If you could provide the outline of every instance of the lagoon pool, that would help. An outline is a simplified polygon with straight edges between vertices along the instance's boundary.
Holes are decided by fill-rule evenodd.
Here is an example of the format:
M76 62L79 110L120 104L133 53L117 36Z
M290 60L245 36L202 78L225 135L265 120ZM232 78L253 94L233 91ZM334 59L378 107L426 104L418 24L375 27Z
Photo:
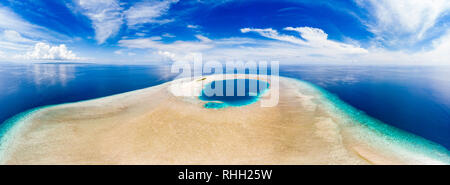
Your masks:
M215 109L229 107L235 107L248 105L257 102L259 98L269 87L269 83L265 81L250 79L230 79L226 80L214 81L208 84L206 84L199 97L199 99L208 102L203 106L206 108L213 108Z

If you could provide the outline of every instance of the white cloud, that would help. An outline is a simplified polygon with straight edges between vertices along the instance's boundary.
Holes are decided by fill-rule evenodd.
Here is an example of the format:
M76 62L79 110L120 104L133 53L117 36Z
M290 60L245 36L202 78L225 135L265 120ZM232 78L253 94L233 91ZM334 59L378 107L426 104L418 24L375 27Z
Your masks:
M259 40L248 38L243 38L239 37L220 39L210 39L201 35L196 35L198 41L178 41L171 43L164 43L158 38L143 38L122 40L118 42L120 46L129 48L148 49L155 54L174 61L179 60L189 60L193 53L202 53L205 60L215 60L219 61L232 60L277 60L289 63L298 62L327 62L332 61L336 62L349 61L352 57L361 53L350 51L343 52L331 47L312 47L308 45L310 41L303 41L304 45L294 44L291 42L281 42L278 40ZM262 29L274 33L277 31ZM275 34L273 38L278 38L279 34ZM293 36L292 38L302 40ZM322 36L322 40L327 39Z
M168 19L156 19L159 17L165 14L169 9L171 5L172 4L178 2L177 0L173 0L169 1L161 1L141 2L137 3L133 6L124 12L128 27L132 27L139 24L150 23L158 23L162 24L167 23L172 21L174 20Z
M353 45L339 42L330 40L328 40L328 35L322 30L317 28L307 27L299 27L295 28L291 27L286 27L285 30L298 32L302 38L306 40L308 45L312 47L321 48L327 48L334 49L343 53L351 53L356 54L361 53L365 53L369 52L367 50L356 45Z
M40 26L32 24L25 20L8 8L0 5L0 31L6 31L4 30L12 31L8 34L14 34L18 33L32 39L58 40L59 39L64 40L68 39L67 36L61 34Z
M180 52L184 51L189 52L199 51L211 48L213 47L213 45L203 41L204 40L198 41L178 41L168 44L160 42L161 38L157 37L152 37L148 38L142 38L136 39L120 40L119 42L119 46L130 48L149 49L157 49L167 51L176 51Z
M193 25L189 24L188 23L187 28L196 29L200 27L197 25Z
M271 29L255 29L245 28L240 30L244 33L254 32L271 39L267 40L240 37L236 37L219 39L211 39L201 35L195 35L198 40L192 41L176 41L172 43L167 43L163 42L161 37L155 37L132 39L126 39L119 41L119 46L131 49L147 49L153 54L173 61L180 60L189 60L193 53L203 53L203 59L207 61L212 60L220 61L235 60L261 60L270 61L276 60L285 63L320 63L325 64L329 63L338 64L385 64L408 65L414 64L421 65L432 65L449 64L450 56L450 30L442 37L433 42L431 50L423 50L416 52L409 52L400 50L394 51L380 47L374 46L367 48L362 48L355 44L350 44L329 40L327 34L322 30L316 28L304 27L292 28L294 27L288 27L283 30L296 32L300 35L298 37L279 33L278 31ZM153 56L152 61L157 60L157 57Z
M121 50L118 50L114 51L114 54L118 55L122 55L123 53L123 51Z
M92 21L93 27L95 31L95 38L99 44L103 43L109 38L115 35L119 31L121 26L123 22L122 17L122 8L117 0L79 0L75 3L81 8L81 12L85 15Z
M157 53L162 56L166 57L172 60L173 61L177 60L177 56L175 54L168 51L158 51Z
M211 42L212 40L202 35L198 34L194 36L201 41L206 42Z
M124 49L120 49L115 51L114 50L114 54L118 55L122 55L127 54L129 56L134 56L138 54L133 52L128 52Z
M36 42L35 41L25 38L19 33L13 30L5 30L1 33L0 34L0 48L1 48L14 51L19 51L26 50L32 47L32 44Z
M9 9L0 5L0 29L15 30L19 30L23 33L26 33L36 37L39 36L35 33L35 29L38 29L39 27L29 23L13 12Z
M261 36L277 40L284 41L296 44L305 45L308 43L299 38L293 36L287 35L283 35L278 33L278 31L274 30L271 28L262 29L250 28L245 28L241 29L241 31L242 33L255 32L261 35Z
M119 46L130 48L139 49L149 49L154 50L157 55L163 56L168 58L172 60L183 60L192 53L201 52L205 51L214 47L214 43L208 38L201 35L195 35L200 41L176 41L172 43L165 43L161 42L161 37L140 38L136 39L128 39L119 41Z
M18 15L9 9L0 5L0 48L4 53L2 57L4 59L10 60L19 59L24 59L26 55L24 53L33 49L36 43L42 40L46 40L48 42L58 41L62 40L66 40L69 38L67 36L60 34L43 27L29 23L29 22L23 19Z
M434 50L413 53L401 51L391 51L386 49L374 47L366 49L368 52L361 53L343 52L334 48L320 47L307 47L277 40L262 40L240 37L220 39L214 39L194 41L178 41L171 43L164 43L158 38L144 38L124 40L119 41L119 45L131 49L148 49L151 56L146 56L147 61L155 61L160 60L156 56L162 57L171 61L184 60L189 61L193 53L202 53L205 61L215 60L218 61L239 60L244 61L253 60L257 61L260 60L271 61L276 60L285 63L291 63L296 64L301 63L324 64L332 63L335 64L381 64L412 65L410 64L425 65L430 65L449 64L450 54L447 53L450 51L450 33L435 43Z
M442 29L435 25L441 16L450 10L450 1L446 0L377 0L370 0L366 1L360 0L355 0L359 6L367 9L370 15L369 20L364 22L368 26L369 30L376 35L376 39L384 44L391 46L409 47L418 42L426 38L431 29Z
M27 52L25 55L17 56L17 58L31 59L34 60L74 60L79 59L72 51L67 49L66 45L62 44L58 46L52 46L48 44L40 42L36 43L32 51Z
M327 35L323 30L317 28L307 27L297 27L295 28L291 27L287 27L283 30L295 31L301 34L299 35L306 40L312 42L326 42L328 37L328 33Z
M7 41L13 42L26 43L34 42L34 41L27 38L24 38L21 34L16 31L12 30L4 30L3 35L2 33L1 38Z
M437 59L446 60L450 65L450 30L448 30L446 34L433 42L433 50L432 50L425 52L428 56L427 57L435 61L439 61L435 59Z
M173 38L175 37L175 35L168 33L164 33L162 36L164 37Z
M140 33L136 33L135 35L141 37L146 35L146 33L138 32Z
M116 35L119 31L123 23L125 22L129 28L133 28L139 24L150 23L164 24L173 21L172 19L157 19L166 13L170 7L171 4L178 2L178 0L162 1L152 1L138 2L127 10L123 8L118 0L75 0L76 4L79 8L78 11L87 16L92 21L92 25L95 31L95 38L99 44L104 43L107 39Z
M367 50L358 46L353 45L339 42L335 41L328 40L328 35L322 30L317 28L305 27L299 27L295 28L291 27L287 27L283 30L298 32L301 38L289 35L281 34L271 28L263 29L259 29L245 28L241 29L241 33L255 32L259 34L264 37L287 42L307 47L322 49L334 50L334 52L338 52L344 54L350 54L367 53Z

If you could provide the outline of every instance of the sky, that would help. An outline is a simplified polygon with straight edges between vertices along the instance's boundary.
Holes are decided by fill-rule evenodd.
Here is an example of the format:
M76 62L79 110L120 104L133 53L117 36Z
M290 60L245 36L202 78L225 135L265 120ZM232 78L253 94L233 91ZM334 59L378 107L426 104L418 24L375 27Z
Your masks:
M165 63L180 60L189 60L194 54L202 54L204 60L227 61L233 60L248 61L277 61L288 64L333 64L446 65L450 65L450 0L325 0L321 1L309 0L269 0L265 1L247 0L169 0L165 1L151 0L132 1L109 0L0 0L0 62L41 62L45 61L64 62L81 62L133 64L152 63Z

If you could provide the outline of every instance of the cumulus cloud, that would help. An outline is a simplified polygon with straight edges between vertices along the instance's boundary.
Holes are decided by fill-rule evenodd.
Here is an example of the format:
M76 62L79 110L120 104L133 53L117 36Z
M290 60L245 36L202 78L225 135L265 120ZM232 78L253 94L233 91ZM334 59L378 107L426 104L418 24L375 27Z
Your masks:
M20 16L7 7L0 5L0 48L3 52L3 56L1 56L2 59L9 60L22 59L29 58L25 53L34 49L36 43L43 40L46 40L46 42L58 42L62 40L66 40L70 39L66 36L57 32L55 32L44 27L33 24L25 20Z
M92 21L93 27L95 31L95 38L99 44L103 43L110 37L115 35L119 31L121 26L123 22L122 17L122 8L117 0L79 0L75 2L81 8L81 12L85 15Z
M29 59L36 60L72 60L79 59L72 51L67 49L66 45L62 44L58 46L52 46L48 44L40 42L36 43L32 51L27 52L26 54L18 57L19 58Z
M177 56L175 54L168 51L161 51L161 50L157 52L159 55L166 57L174 61L175 60L177 60Z
M167 1L159 1L141 2L137 3L133 6L124 12L127 24L130 27L140 24L149 23L158 23L162 24L167 23L172 21L174 20L168 19L156 19L159 17L165 14L169 9L171 5L172 4L178 2L178 0L171 0Z

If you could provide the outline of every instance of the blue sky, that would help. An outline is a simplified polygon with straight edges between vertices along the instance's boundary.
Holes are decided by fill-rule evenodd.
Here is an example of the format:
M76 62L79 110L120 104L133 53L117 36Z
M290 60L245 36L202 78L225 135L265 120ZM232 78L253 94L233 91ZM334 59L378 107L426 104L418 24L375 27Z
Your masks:
M201 53L206 60L276 60L285 63L387 64L450 64L450 31L449 26L450 14L450 2L445 0L426 1L420 0L337 0L333 1L293 0L254 1L248 0L235 1L229 0L209 1L205 0L185 1L181 0L159 1L77 0L23 0L19 1L5 0L0 2L0 60L28 62L45 61L71 61L109 63L147 63L170 62L176 60L187 60L192 54Z

